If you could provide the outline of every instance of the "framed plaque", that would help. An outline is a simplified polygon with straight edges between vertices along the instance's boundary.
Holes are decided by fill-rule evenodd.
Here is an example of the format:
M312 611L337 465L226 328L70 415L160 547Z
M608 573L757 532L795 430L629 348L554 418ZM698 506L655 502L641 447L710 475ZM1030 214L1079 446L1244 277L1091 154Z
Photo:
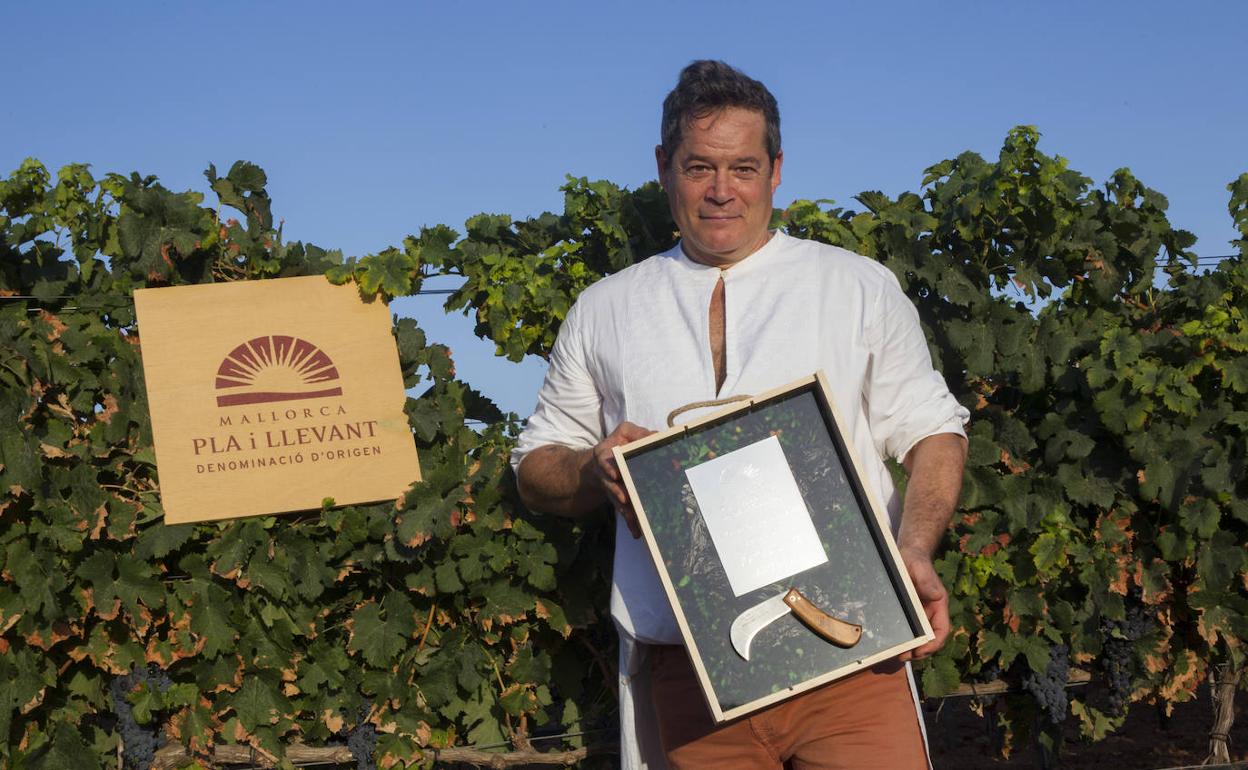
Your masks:
M863 468L846 438L824 376L821 372L729 408L613 450L645 538L715 720L727 721L901 654L934 638L891 534L885 508L863 481Z

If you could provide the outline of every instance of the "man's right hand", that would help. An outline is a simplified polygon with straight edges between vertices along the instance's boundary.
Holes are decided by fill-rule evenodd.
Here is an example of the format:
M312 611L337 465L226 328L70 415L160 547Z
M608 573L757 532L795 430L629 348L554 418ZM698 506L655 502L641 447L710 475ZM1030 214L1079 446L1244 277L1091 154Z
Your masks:
M655 432L624 421L605 438L593 447L577 450L562 445L550 444L537 447L526 456L518 468L518 487L521 499L532 510L572 517L578 517L600 509L604 501L621 514L634 537L640 537L640 530L612 452L614 448L649 435Z
M629 422L624 422L619 425L605 438L591 449L592 454L591 469L601 485L608 501L612 506L624 519L633 537L638 539L641 535L641 530L613 453L614 448L648 436L655 432Z

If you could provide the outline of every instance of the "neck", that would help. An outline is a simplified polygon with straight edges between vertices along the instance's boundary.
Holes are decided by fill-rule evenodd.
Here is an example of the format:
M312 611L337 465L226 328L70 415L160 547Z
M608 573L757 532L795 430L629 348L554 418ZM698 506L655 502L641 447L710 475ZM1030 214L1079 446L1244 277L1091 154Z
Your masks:
M682 243L682 250L691 261L725 271L744 261L757 252L770 241L774 234L773 230L765 230L763 236L750 251L740 257L722 257L718 255L701 253L687 249Z

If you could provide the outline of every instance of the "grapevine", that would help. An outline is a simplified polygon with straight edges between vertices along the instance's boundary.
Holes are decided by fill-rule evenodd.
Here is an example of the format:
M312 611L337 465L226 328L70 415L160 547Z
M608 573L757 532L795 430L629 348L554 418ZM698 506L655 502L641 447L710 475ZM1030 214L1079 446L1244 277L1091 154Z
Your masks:
M95 766L118 770L114 749L121 733L127 770L143 767L163 734L201 757L220 744L243 743L280 760L290 741L324 745L344 728L341 717L368 699L376 712L356 740L368 761L391 767L432 746L501 745L526 737L515 730L561 717L565 733L611 719L614 654L597 640L613 638L606 616L611 539L609 516L575 525L528 514L518 505L507 460L517 423L455 376L451 356L406 318L393 327L409 398L406 407L425 477L397 502L177 527L164 526L132 297L138 288L319 274L354 284L370 302L415 294L429 275L459 276L446 310L473 314L478 331L510 359L547 355L575 296L593 281L673 244L677 236L658 185L628 190L608 182L569 178L562 211L525 219L480 214L461 229L433 224L380 253L353 257L284 238L261 168L243 161L208 173L206 191L174 192L143 174L93 176L85 164L52 171L29 160L0 183L0 421L0 575L0 766ZM1197 274L1192 237L1168 220L1165 197L1122 169L1098 185L1039 148L1039 132L1022 126L1008 134L996 159L967 152L926 169L914 193L862 193L850 209L800 200L777 214L778 227L872 257L889 269L916 304L934 362L972 415L962 505L935 566L948 590L954 632L944 649L917 668L928 696L1025 665L1049 721L1074 713L1085 736L1100 737L1121 721L1055 689L1060 667L1100 657L1114 713L1139 697L1165 704L1192 699L1213 665L1243 667L1248 610L1248 455L1248 174L1231 183L1228 211L1240 234L1237 256ZM1125 595L1145 605L1116 624ZM153 711L152 722L138 726L135 708ZM1066 650L1044 667L1054 642Z

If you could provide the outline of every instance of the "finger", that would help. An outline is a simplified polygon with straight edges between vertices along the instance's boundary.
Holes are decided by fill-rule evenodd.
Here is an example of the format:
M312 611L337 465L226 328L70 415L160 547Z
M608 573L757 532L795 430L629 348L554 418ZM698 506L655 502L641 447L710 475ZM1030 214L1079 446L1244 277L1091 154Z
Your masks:
M617 467L609 463L605 463L600 466L602 470L602 474L606 480L612 483L618 484L622 479Z
M902 655L902 660L921 660L931 656L940 649L940 645L937 645L933 642L928 642Z
M630 501L627 492L623 486L618 484L608 484L606 487L608 493L612 499L612 501L617 507L630 505Z
M940 650L943 646L944 639L938 637L937 639L930 640L915 648L906 652L899 656L901 660L920 660L931 656Z
M939 584L939 579L935 572L934 568L927 562L909 561L905 563L912 582L917 586L930 587L934 582Z
M619 509L628 527L630 532L634 539L640 539L642 532L634 510L629 504Z
M627 441L633 441L650 435L655 432L630 422L623 422L617 428L616 433Z
M916 659L926 658L934 654L943 648L950 635L950 625L945 615L935 612L929 612L929 621L934 638L916 648L912 652Z
M911 579L917 593L922 601L926 604L934 602L943 602L947 596L943 583L933 571L924 570L911 573Z
M618 467L612 454L607 450L597 456L597 465L600 474L606 479L613 482L618 482L621 478Z
M653 434L655 432L650 430L641 428L637 428L634 430L630 431L626 434L628 441L637 441Z

